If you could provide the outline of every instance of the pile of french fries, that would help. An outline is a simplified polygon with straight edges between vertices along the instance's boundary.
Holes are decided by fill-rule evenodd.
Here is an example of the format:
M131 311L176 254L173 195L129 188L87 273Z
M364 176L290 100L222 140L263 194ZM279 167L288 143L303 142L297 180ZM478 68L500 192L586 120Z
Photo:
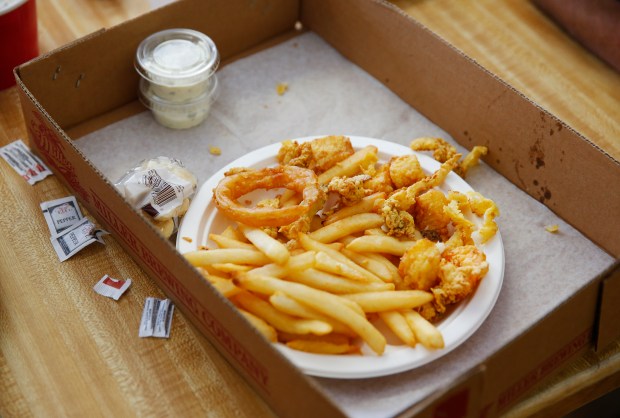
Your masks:
M367 210L357 211L348 207L329 216L320 228L297 237L300 248L293 250L261 229L237 223L218 234L213 233L208 236L219 248L197 250L183 254L221 294L230 299L245 317L270 341L282 343L293 349L320 354L360 354L360 342L364 341L375 354L381 355L387 346L386 337L372 322L381 321L405 344L412 347L418 343L430 349L440 349L445 345L440 331L417 312L416 308L433 300L431 292L416 290L395 290L394 281L399 271L389 256L401 256L413 244L387 235L379 228L384 223L381 215L368 211L373 207L367 202L382 197L377 195L358 204Z

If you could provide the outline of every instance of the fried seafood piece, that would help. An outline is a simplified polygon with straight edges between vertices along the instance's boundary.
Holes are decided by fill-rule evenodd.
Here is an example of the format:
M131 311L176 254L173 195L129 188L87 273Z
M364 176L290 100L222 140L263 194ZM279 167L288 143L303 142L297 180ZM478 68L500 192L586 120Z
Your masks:
M372 193L371 191L366 189L363 184L370 179L370 175L362 174L351 177L333 177L327 185L327 192L334 192L340 195L342 203L346 206L350 206L356 203L366 196Z
M456 200L451 200L448 204L444 206L444 212L449 218L454 227L454 231L452 235L446 243L446 248L451 248L474 244L471 236L475 229L475 225L465 217L459 207L459 202Z
M478 231L481 243L485 243L497 233L498 227L495 220L500 214L499 209L493 200L484 197L480 192L467 192L466 194L454 191L448 192L448 199L455 202L460 212L469 210L479 217L483 217L483 222ZM469 236L473 231L475 226L471 225ZM460 231L463 232L463 227Z
M444 207L450 203L444 193L436 189L432 189L417 197L413 209L413 214L416 226L423 236L433 241L446 241L449 237L449 233L448 226L451 221L451 217L444 211Z
M380 211L384 219L389 235L399 236L414 237L416 230L414 217L408 212L414 205L417 197L421 194L429 190L442 184L449 173L458 164L458 160L462 155L456 154L448 160L434 173L405 188L400 189L388 197L385 201Z
M415 151L433 151L433 158L441 163L445 162L454 156L457 152L456 148L442 138L432 137L421 137L413 140L410 144L410 148Z
M439 284L429 290L433 293L435 300L431 302L431 306L426 306L421 310L421 314L428 320L435 319L437 315L443 314L446 310L446 306L460 302L472 293L476 288L483 277L487 274L489 267L485 254L472 244L459 247L445 249L441 256L441 260L439 270Z
M421 194L435 187L439 186L443 183L450 172L458 165L458 161L462 154L455 154L441 165L440 168L431 175L423 178L405 189L407 198L407 200L411 202L410 207L415 203L415 199Z
M295 221L287 225L281 226L278 230L278 232L290 240L287 244L290 250L298 247L297 239L300 233L308 233L312 228L313 222L318 220L316 216L317 212L324 207L326 200L326 194L323 192L319 198L312 204L307 212Z
M457 153L457 149L442 138L426 137L421 137L412 141L410 145L411 149L415 151L433 151L433 158L442 163L446 161ZM472 149L454 169L455 173L464 178L469 170L471 168L475 166L479 163L480 158L488 153L488 147L478 145L473 147Z
M439 271L441 260L441 253L435 243L425 238L419 240L405 252L400 261L398 269L402 281L395 283L398 290L410 289L428 290L437 284L439 277Z
M380 213L384 220L388 235L400 237L407 237L411 238L415 236L417 230L416 229L414 217L406 210L400 208L408 205L399 198L403 198L407 195L404 193L398 194L398 192L383 201L385 202L380 206Z
M483 223L478 232L480 236L482 243L486 242L496 234L498 227L494 219L499 216L499 210L495 202L490 199L486 198L478 192L468 192L467 196L471 210L477 215L483 217Z
M304 215L297 220L290 224L278 228L278 232L283 235L291 241L296 241L296 240L300 233L308 233L311 227L313 218L316 211L313 213L309 213ZM292 242L288 245L290 249L295 248L296 244Z
M299 167L312 169L314 162L312 151L309 142L304 142L300 144L296 141L286 140L282 142L277 155L278 162L283 165L290 165Z
M478 165L480 158L488 153L488 148L484 146L474 146L470 152L466 155L455 170L456 173L463 178L465 178L469 169L477 165Z
M398 189L409 186L415 183L425 177L425 174L422 169L417 157L414 155L405 155L394 157L389 161L388 166L390 178L395 188Z
M283 141L277 157L279 163L285 165L292 165L312 169L318 174L322 173L353 154L354 150L349 138L344 136L325 136L327 137L318 138L311 141L300 143L290 140Z
M368 167L368 169L364 170L364 174L370 175L370 179L364 183L364 188L371 191L373 193L379 192L388 194L392 193L394 189L390 175L389 168L389 164L383 164L376 168L374 165Z
M294 166L279 166L255 170L228 171L213 190L213 198L218 209L229 218L249 226L260 227L267 226L276 227L290 224L309 212L317 205L325 203L325 193L319 185L316 174L311 170ZM276 189L285 188L294 192L302 194L303 200L296 205L275 208L267 207L246 207L241 205L237 199L252 191L259 189Z

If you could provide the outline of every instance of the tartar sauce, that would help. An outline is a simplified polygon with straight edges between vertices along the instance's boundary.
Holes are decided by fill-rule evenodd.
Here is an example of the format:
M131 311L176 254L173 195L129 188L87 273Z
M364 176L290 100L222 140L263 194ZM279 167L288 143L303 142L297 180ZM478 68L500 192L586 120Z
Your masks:
M184 129L198 125L206 118L217 93L217 80L214 74L219 64L219 53L213 41L203 33L189 29L169 29L150 35L140 44L136 53L135 68L142 78L140 84L140 99L145 106L151 109L156 120L163 125L175 129Z

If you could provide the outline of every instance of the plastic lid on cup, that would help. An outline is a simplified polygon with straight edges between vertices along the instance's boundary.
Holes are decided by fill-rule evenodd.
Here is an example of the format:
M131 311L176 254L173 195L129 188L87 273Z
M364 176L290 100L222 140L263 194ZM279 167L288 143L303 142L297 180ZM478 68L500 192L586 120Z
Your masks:
M215 72L219 64L219 53L213 41L203 33L194 30L178 28L180 29L169 29L154 33L142 41L137 49L135 65L137 71L143 78L153 83L168 86L183 86L198 83L207 79Z

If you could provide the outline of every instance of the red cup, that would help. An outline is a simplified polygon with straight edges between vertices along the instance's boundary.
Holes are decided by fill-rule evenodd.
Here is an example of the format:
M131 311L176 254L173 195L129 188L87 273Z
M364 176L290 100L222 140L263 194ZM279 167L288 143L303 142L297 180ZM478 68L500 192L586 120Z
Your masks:
M39 54L36 11L36 0L0 0L0 91L12 86L16 83L12 72L15 67L35 57Z

